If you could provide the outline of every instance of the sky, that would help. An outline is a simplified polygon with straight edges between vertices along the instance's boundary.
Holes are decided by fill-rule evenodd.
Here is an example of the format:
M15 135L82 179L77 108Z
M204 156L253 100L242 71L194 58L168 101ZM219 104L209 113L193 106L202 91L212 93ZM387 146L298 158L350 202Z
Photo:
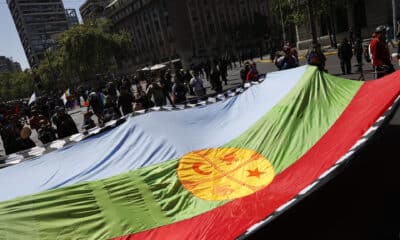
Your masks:
M22 46L21 42L14 24L13 19L11 15L7 5L6 0L0 0L0 56L12 57L13 60L19 62L23 69L30 68ZM85 0L63 0L65 8L72 8L76 9L78 16L79 14L79 8Z

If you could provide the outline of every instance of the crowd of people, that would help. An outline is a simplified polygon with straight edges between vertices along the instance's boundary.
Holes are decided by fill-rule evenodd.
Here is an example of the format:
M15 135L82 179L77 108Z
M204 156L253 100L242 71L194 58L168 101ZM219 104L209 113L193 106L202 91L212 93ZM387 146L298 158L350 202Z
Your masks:
M38 139L44 144L78 133L78 130L75 123L70 115L66 112L65 108L60 106L64 104L59 98L53 97L44 97L37 100L34 106L29 106L26 101L16 101L0 104L0 135L2 139L4 151L8 155L20 151L26 150L36 146L33 140L32 142L31 135L32 131L37 131Z
M338 48L338 55L340 62L342 73L344 75L348 74L352 74L352 68L351 61L354 55L356 58L358 68L358 72L363 72L363 57L366 62L372 64L376 79L382 77L395 71L394 67L392 63L392 57L389 50L390 46L394 47L394 43L387 33L391 30L386 26L382 25L377 27L372 35L372 38L369 44L363 47L363 41L359 38L354 41L352 39L344 38ZM399 29L400 32L400 21L398 21ZM398 54L400 54L400 46L398 49ZM400 34L397 35L400 37Z
M360 38L354 38L353 30L349 29L349 38L344 37L338 46L337 53L340 63L341 70L343 75L353 74L352 67L352 58L355 57L357 62L357 72L363 76L363 69L364 61L367 63L371 63L376 79L396 71L392 63L392 56L389 50L389 46L395 47L393 40L389 33L391 29L387 26L383 25L382 26L378 26L372 35L371 41L367 44L363 44L363 40ZM290 43L286 41L281 45L281 50L271 55L275 66L280 70L284 70L297 67L299 66L299 57L296 48L292 47ZM307 52L306 57L307 64L316 66L322 71L327 71L326 66L326 56L321 48L321 44L315 41ZM400 40L400 19L398 19L397 24L398 31L396 37ZM400 65L400 44L398 44L397 57Z
M0 134L5 152L7 155L34 147L35 143L31 138L32 131L36 132L41 143L46 144L98 126L102 126L109 121L117 119L133 112L158 106L159 107L166 105L174 106L184 104L193 98L205 98L208 91L213 94L222 93L228 80L228 70L237 64L223 59L213 61L213 64L192 65L189 70L179 69L173 71L169 69L164 69L150 75L143 74L143 78L131 75L125 75L108 79L104 85L95 90L81 86L71 90L65 102L58 95L38 97L33 103L29 104L27 100L9 102L0 104ZM258 72L255 63L246 62L240 75L244 74L243 82L258 80ZM78 126L68 112L75 105L84 106L88 108L83 114L82 126ZM212 90L206 89L205 84L207 80Z

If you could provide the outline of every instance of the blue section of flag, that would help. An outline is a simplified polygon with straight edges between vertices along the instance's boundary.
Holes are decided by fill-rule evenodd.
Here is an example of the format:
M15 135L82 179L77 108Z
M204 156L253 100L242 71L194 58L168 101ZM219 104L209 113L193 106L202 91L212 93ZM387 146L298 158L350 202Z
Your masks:
M240 95L218 103L199 108L168 112L154 112L128 119L126 123L117 128L93 137L66 148L0 171L0 201L10 200L16 197L29 195L82 182L102 179L120 174L128 171L178 158L194 150L222 146L243 133L254 124L274 106L294 87L305 71L306 67L269 74L263 83L251 88Z

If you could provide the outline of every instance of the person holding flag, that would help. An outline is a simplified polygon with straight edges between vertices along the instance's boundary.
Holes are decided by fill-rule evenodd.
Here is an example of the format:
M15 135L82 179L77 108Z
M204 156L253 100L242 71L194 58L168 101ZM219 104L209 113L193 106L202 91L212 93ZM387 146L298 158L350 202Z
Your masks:
M65 107L68 109L70 106L68 105L69 101L68 99L71 95L70 89L68 88L63 94L61 97L61 98L63 102Z
M29 101L28 104L29 105L30 105L35 102L36 102L36 93L34 92L31 96Z

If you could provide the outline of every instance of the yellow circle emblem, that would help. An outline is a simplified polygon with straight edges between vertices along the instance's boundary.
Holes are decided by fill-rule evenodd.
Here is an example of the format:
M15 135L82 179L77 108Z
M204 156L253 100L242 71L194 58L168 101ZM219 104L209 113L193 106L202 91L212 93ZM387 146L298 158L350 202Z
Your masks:
M197 197L206 200L218 201L234 199L246 196L254 193L259 190L264 188L270 184L274 177L274 169L271 163L264 157L260 154L252 150L233 148L223 148L219 149L209 149L192 152L186 155L180 160L177 174L184 188L192 193Z

